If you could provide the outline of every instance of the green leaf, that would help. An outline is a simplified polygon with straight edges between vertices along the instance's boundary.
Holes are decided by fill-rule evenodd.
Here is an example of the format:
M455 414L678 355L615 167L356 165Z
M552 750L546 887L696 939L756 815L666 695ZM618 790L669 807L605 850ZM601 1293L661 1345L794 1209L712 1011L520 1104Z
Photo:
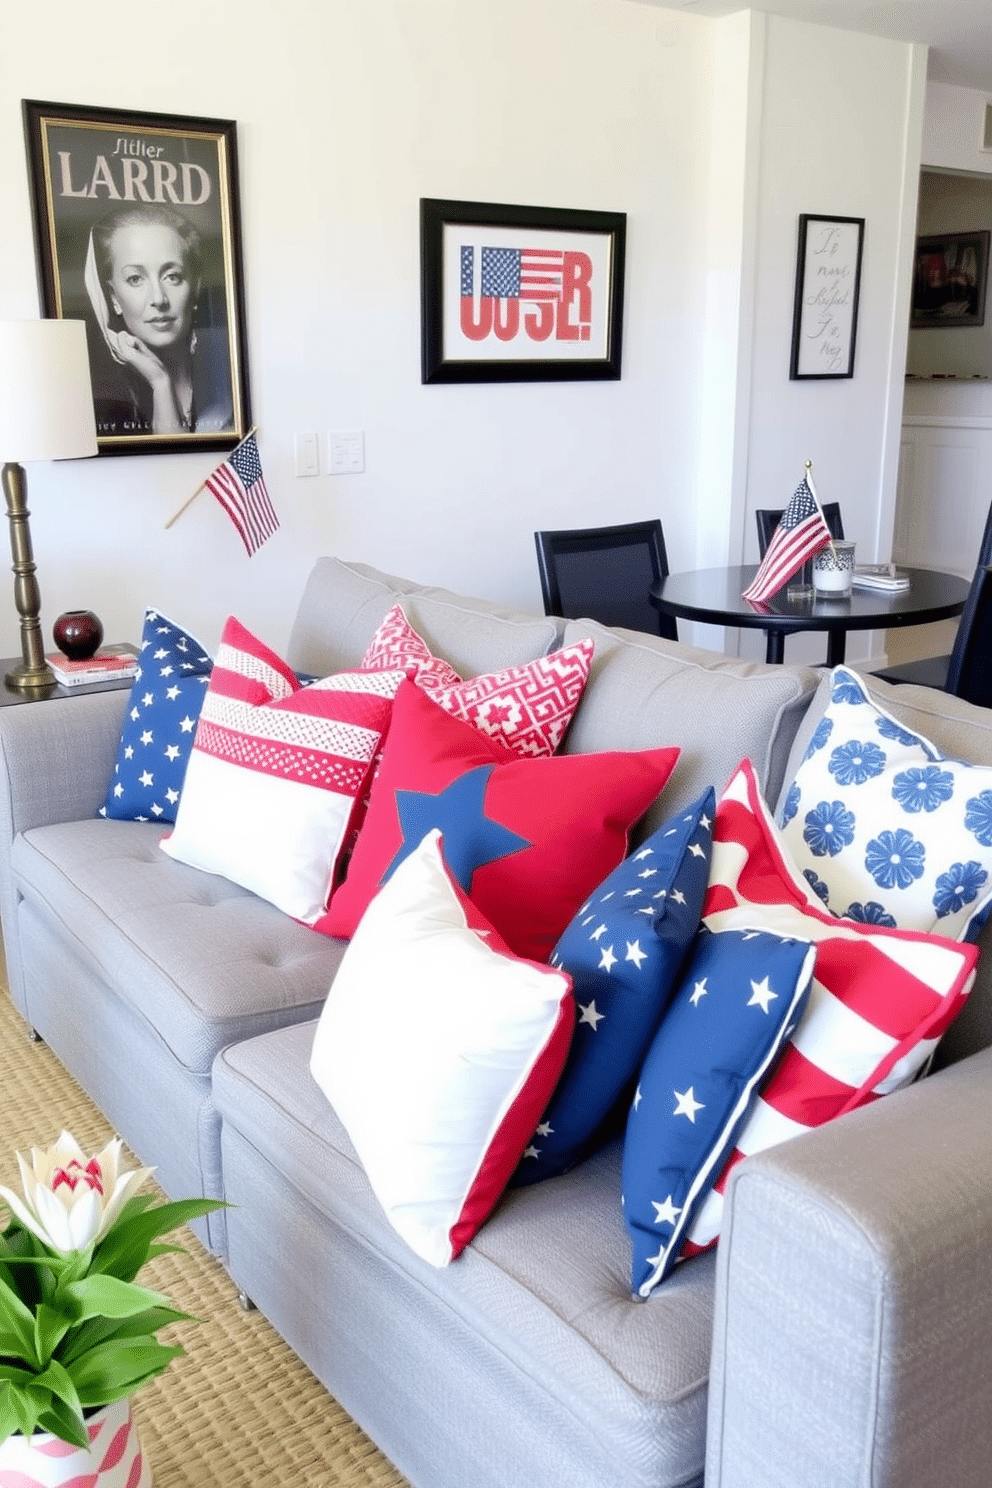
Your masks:
M155 1291L110 1275L97 1274L85 1278L60 1289L59 1302L69 1315L72 1322L82 1322L95 1317L128 1317L154 1307L170 1307L170 1299Z
M47 1431L80 1447L87 1447L90 1441L84 1418L81 1414L77 1417L64 1402L53 1396L49 1396L48 1404L38 1415L36 1429Z
M0 1285L0 1354L19 1358L36 1365L40 1362L35 1351L34 1320L33 1314L9 1285Z
M163 1371L173 1359L182 1355L185 1351L179 1346L166 1347L147 1335L122 1342L112 1340L93 1349L73 1366L73 1378L83 1407L103 1405L131 1394L145 1382Z
M37 1420L38 1410L36 1402L28 1395L24 1386L18 1386L3 1378L0 1382L0 1441L17 1432L28 1436L34 1431Z
M137 1196L124 1209L120 1218L96 1249L92 1267L93 1271L131 1281L149 1257L151 1243L159 1236L226 1205L221 1201L205 1199L180 1200L137 1212L136 1206L144 1196Z
M181 1321L196 1321L191 1315L172 1308L153 1308L130 1317L121 1319L94 1318L73 1329L59 1355L61 1362L69 1369L92 1348L110 1339L124 1339L153 1334L162 1326Z
M46 1365L51 1358L56 1348L71 1326L71 1319L61 1314L45 1304L41 1304L36 1311L34 1325L36 1355L40 1365Z

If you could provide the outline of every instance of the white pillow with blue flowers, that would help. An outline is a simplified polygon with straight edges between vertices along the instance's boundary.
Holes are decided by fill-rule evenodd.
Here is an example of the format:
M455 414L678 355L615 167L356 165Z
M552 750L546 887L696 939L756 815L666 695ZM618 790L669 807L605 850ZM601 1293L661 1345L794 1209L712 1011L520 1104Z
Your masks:
M817 894L834 914L863 922L928 932L959 940L974 940L992 907L992 769L945 757L929 740L899 723L871 699L857 674L838 666L832 674L831 698L791 785L780 800L779 824L786 847Z

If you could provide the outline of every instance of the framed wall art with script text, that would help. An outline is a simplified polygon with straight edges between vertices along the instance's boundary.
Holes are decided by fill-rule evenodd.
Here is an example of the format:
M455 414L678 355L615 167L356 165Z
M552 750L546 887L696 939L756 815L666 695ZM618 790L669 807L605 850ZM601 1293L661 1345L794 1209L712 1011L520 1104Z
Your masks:
M133 454L232 449L249 431L250 421L235 122L23 100L42 315L48 318L83 320L86 325L100 454Z
M429 383L616 379L620 378L626 214L621 213L429 199L421 199L422 382Z
M862 253L865 219L801 213L799 225L790 379L853 378Z

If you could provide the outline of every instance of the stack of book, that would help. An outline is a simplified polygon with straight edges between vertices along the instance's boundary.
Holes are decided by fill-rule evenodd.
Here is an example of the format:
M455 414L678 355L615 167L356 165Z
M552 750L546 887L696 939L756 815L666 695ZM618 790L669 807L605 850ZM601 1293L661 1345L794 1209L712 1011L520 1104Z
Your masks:
M852 581L854 588L893 592L905 590L910 587L910 580L906 574L898 571L893 563L869 565L856 565Z
M121 644L102 647L90 657L80 660L71 660L60 652L48 653L45 658L58 682L65 686L89 685L94 683L130 679L135 676L138 665L138 658L131 647Z

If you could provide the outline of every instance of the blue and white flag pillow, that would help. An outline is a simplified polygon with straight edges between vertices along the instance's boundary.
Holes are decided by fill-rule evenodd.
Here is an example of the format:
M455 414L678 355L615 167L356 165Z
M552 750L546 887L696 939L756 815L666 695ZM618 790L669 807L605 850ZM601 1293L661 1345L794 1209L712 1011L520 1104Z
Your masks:
M928 739L902 725L872 700L858 675L842 666L833 671L831 697L794 779L780 801L779 823L786 848L816 893L834 914L866 923L917 930L959 940L974 940L992 907L992 769L945 757Z
M751 927L715 932L701 928L689 967L657 1031L642 1066L625 1133L622 1166L622 1193L625 1222L632 1241L632 1295L645 1300L673 1269L696 1215L718 1177L785 1042L798 1025L809 996L817 950L810 942Z
M549 964L568 973L573 981L577 1018L568 1060L551 1102L526 1149L513 1180L518 1184L532 1183L563 1172L584 1156L596 1133L623 1095L627 1096L700 923L711 858L715 794L710 788L697 801L659 828L613 870L579 910L555 947Z
M137 672L128 703L114 771L100 815L116 819L174 823L199 717L214 663L196 638L154 609L145 612Z

